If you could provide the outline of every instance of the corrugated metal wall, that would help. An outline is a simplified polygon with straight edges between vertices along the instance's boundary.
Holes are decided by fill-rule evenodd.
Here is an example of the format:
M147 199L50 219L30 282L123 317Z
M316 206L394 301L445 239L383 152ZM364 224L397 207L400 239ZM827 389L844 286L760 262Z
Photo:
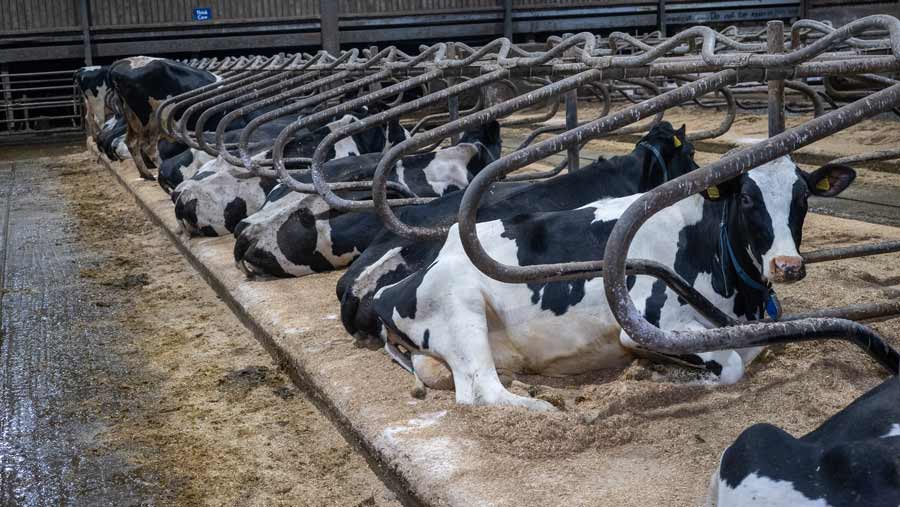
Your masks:
M80 24L77 0L0 0L0 32L12 32L45 31L55 29L63 29L76 27Z
M100 28L191 23L194 8L211 8L212 22L272 19L316 18L319 13L319 0L90 0L92 26ZM74 29L80 27L79 0L0 0L0 32L46 31L56 29ZM498 9L502 8L502 0L333 0L340 2L341 16L377 16L395 13L428 13ZM622 5L635 3L628 0L513 0L514 9L556 8L560 7Z
M99 27L113 27L135 25L147 25L194 22L192 16L195 8L210 8L212 15L212 21L231 21L312 17L318 16L319 0L205 0L201 1L191 0L91 0L92 25Z
M218 22L273 19L284 20L303 18L315 19L319 12L319 0L90 0L92 26L98 28L125 27L143 25L192 24L193 8L211 8L212 20L201 22L205 25ZM0 0L0 33L44 32L53 30L76 29L80 26L79 11L79 0ZM333 0L340 2L340 14L348 17L389 15L393 13L418 13L462 12L502 8L502 0ZM656 2L625 0L513 0L513 8L521 10L532 9L629 5ZM845 0L811 0L812 6L849 3ZM695 0L666 0L672 4Z

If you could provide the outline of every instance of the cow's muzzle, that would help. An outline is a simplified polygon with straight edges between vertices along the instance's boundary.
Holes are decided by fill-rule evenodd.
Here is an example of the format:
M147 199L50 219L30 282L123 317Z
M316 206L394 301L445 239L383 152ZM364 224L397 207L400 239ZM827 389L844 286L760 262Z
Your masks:
M805 266L802 258L798 257L782 256L772 258L771 263L772 282L777 283L789 283L802 280L806 275Z

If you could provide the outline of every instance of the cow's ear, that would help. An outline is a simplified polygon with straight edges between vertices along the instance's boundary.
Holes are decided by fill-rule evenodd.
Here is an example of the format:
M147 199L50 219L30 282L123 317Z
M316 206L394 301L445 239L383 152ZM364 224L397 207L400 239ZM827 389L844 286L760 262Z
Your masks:
M738 177L710 187L700 193L703 198L710 201L717 201L724 200L736 194L740 191L740 177Z
M683 145L686 140L686 126L684 123L679 129L675 131L675 136L674 134L673 140L675 148L679 148L683 146Z
M844 191L856 178L856 173L851 167L841 164L826 164L815 171L811 173L804 173L810 192L814 195L825 197L833 197L838 195Z

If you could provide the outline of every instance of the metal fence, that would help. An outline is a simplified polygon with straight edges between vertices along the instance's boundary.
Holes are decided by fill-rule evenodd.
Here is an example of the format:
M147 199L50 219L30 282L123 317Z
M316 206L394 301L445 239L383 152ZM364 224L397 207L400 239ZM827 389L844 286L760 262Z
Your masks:
M73 80L74 71L69 70L26 73L11 73L0 70L0 139L23 136L65 132L77 132L82 130L83 106Z
M219 73L223 80L162 102L154 117L169 135L247 170L248 175L274 177L293 191L319 194L331 209L344 211L375 210L388 229L403 237L425 240L444 237L447 226L425 227L404 223L391 207L427 202L416 196L388 197L391 173L400 157L430 148L465 131L565 97L567 104L566 129L549 139L526 146L491 162L469 183L457 215L461 243L473 264L488 276L510 284L602 277L613 314L631 338L649 350L678 354L830 338L843 339L856 344L888 370L897 373L900 356L876 332L852 320L898 314L900 306L880 304L830 309L811 315L784 316L782 321L736 325L675 272L656 263L626 259L629 245L639 227L660 209L861 121L900 106L900 83L889 77L873 78L881 89L826 113L816 106L816 117L800 126L785 130L785 88L791 80L837 76L871 76L875 73L892 74L900 70L900 20L889 16L868 16L838 29L810 20L797 21L787 32L781 22L770 22L766 31L739 37L698 25L666 39L654 35L641 39L618 32L604 39L589 33L549 40L546 51L530 52L501 38L478 49L457 43L435 44L412 56L390 47L381 51L343 52L337 59L326 54L268 58L195 59L189 64ZM670 108L743 83L764 83L767 89L770 139L732 152L715 162L646 193L617 221L601 261L521 266L504 264L488 255L475 232L479 204L492 183L525 166L562 153L576 154L583 142L611 134ZM340 139L437 104L447 104L447 122L395 145L383 154L372 181L330 182L322 172L326 155ZM649 323L634 305L626 285L626 275L643 274L659 278L719 328L687 333L663 331ZM580 122L574 111L579 91L592 84L601 86L647 78L678 80L685 83L618 111ZM437 79L448 83L413 101L396 101L389 109L332 131L317 147L311 159L288 158L284 147L301 128L311 129L362 106L389 100ZM544 86L502 101L461 112L458 96L517 79L546 79ZM263 143L272 157L251 158L251 133L265 122L296 114L304 108L317 111L295 120L274 139ZM900 251L900 241L806 253L808 263ZM259 116L244 126L237 143L225 143L225 126L248 112L277 105L283 106ZM291 163L307 164L312 183L301 183L287 170ZM372 199L350 200L337 194L339 189L372 189ZM206 119L231 110L215 127L215 140L204 139ZM375 85L394 78L397 84L384 88ZM339 100L346 93L356 98ZM194 119L193 133L186 127Z

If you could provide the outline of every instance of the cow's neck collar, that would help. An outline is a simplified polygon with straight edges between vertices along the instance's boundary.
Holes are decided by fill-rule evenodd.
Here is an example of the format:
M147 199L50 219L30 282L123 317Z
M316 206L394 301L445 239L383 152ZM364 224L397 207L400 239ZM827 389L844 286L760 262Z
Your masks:
M740 249L735 249L734 231L737 227L737 217L732 218L731 208L736 206L734 199L727 199L722 203L722 207L719 238L719 255L722 265L723 282L726 294L737 291L741 288L762 300L762 305L768 315L776 320L780 317L781 309L776 295L769 282L762 280L761 274L751 260L747 259L748 253ZM735 277L727 276L730 272L734 273Z
M669 173L668 166L659 148L648 142L642 141L637 146L642 147L650 153L650 157L645 164L646 170L645 169L644 179L649 182L652 175L651 172L656 165L662 171L662 182L667 182L669 179Z

